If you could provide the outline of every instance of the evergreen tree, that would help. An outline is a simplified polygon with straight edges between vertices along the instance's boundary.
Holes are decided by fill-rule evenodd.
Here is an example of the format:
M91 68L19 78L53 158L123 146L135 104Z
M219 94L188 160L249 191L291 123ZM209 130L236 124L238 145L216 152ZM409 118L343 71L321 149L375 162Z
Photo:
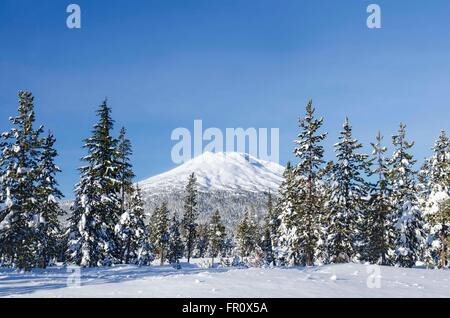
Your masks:
M189 178L188 183L186 189L186 195L184 205L184 215L182 223L183 225L183 233L187 255L187 260L189 264L191 257L195 244L197 229L198 224L197 223L198 214L197 199L197 180L194 173L192 173Z
M339 263L351 261L357 257L360 226L360 221L364 203L363 199L367 194L367 186L363 175L367 168L367 155L356 153L362 146L352 135L352 128L347 118L343 126L343 130L340 134L339 141L335 146L337 160L333 167L331 178L331 193L328 220L329 224L327 230L328 254L332 263Z
M85 140L84 148L87 149L88 155L82 158L86 164L79 169L81 176L75 190L76 198L72 210L72 215L70 219L70 227L67 256L68 260L80 266L87 267L110 265L117 262L120 257L120 250L115 233L115 227L118 223L121 214L120 197L120 188L117 141L111 134L114 122L111 118L111 110L105 100L100 106L97 112L100 121L95 125L91 136Z
M14 127L8 132L2 133L2 141L3 145L1 174L0 178L2 194L2 203L0 214L0 258L3 265L13 266L27 271L36 266L36 257L34 249L36 245L36 230L40 223L39 214L38 196L36 184L39 180L39 165L42 127L35 129L33 125L35 121L34 98L30 92L22 91L18 94L19 99L18 116L12 117L10 121Z
M323 196L319 187L319 182L323 173L322 165L324 164L323 157L324 150L321 142L326 138L326 134L319 134L318 131L323 123L323 118L317 119L314 116L315 110L311 100L306 107L306 113L305 117L300 119L299 124L301 130L295 143L297 145L293 152L299 161L293 170L293 175L286 184L289 198L287 202L282 203L282 208L280 212L280 229L278 239L279 250L283 254L284 263L292 265L314 265L315 257L318 242L321 235L321 224L323 216Z
M259 235L257 226L254 221L248 210L247 210L243 218L238 225L236 233L236 241L239 252L242 257L248 257L255 251L259 244L258 239Z
M146 265L150 265L154 258L152 252L152 247L149 239L149 235L147 227L144 222L145 217L144 208L144 202L143 202L140 188L138 187L132 189L132 193L128 201L125 206L126 210L121 216L120 221L116 226L116 234L119 238L121 247L121 254L120 258L123 263L143 266Z
M130 158L132 154L132 146L130 140L126 136L126 130L123 126L120 131L117 144L118 162L118 179L120 182L120 202L121 212L124 213L125 211L126 197L133 192L133 180L135 176L130 162Z
M195 247L193 251L193 255L198 258L203 258L207 256L207 254L209 246L209 241L210 233L208 224L201 224L197 226L196 233Z
M169 231L169 247L168 258L170 264L175 264L176 268L181 268L179 264L179 260L183 257L184 251L184 247L180 231L181 223L175 214L172 219Z
M169 211L167 207L167 203L165 201L160 207L155 210L153 220L151 234L154 247L159 256L160 262L163 266L165 259L169 258L167 254L169 245Z
M279 221L278 217L277 212L273 205L272 195L269 192L268 196L267 209L267 214L265 218L265 223L263 229L263 235L261 243L261 248L264 253L265 257L265 263L269 265L276 265L276 258L275 253L276 239L277 231L279 227Z
M209 224L209 254L212 259L212 268L214 265L214 258L220 255L224 247L226 236L225 227L222 223L219 211L216 211L211 217Z
M37 218L38 222L35 235L36 239L33 243L36 245L35 254L37 266L41 268L46 268L49 264L54 263L59 256L59 242L62 238L61 226L58 218L62 216L66 213L60 208L58 201L63 198L63 194L58 188L58 184L56 180L56 174L61 171L55 163L55 158L59 155L54 147L56 139L50 132L47 137L42 140L42 151L40 155L38 169L38 181L36 187L37 195L38 213Z
M446 135L445 131L441 131L441 133L433 148L433 156L427 160L421 172L422 180L422 186L424 190L424 209L426 214L427 228L430 235L429 240L429 253L433 263L441 268L447 267L449 262L449 250L448 246L450 234L450 215L449 211L450 189L450 140Z
M406 126L401 124L398 134L393 136L392 141L395 148L395 152L390 160L390 168L389 176L393 192L393 203L394 211L392 217L396 229L395 240L395 248L394 265L404 267L413 267L422 254L421 248L424 243L424 237L422 212L419 208L416 193L416 172L413 168L415 161L413 156L407 151L413 147L414 143L406 141Z
M222 253L222 257L228 257L232 256L233 251L235 247L234 244L233 240L230 234L229 235L227 232L225 241L224 246Z
M280 199L277 205L277 210L279 214L278 221L278 225L276 235L276 252L277 258L282 265L298 265L303 261L303 256L300 251L301 243L297 232L296 217L297 216L294 208L297 197L294 173L289 161L283 174L283 181L279 189L279 193Z
M373 148L373 157L370 162L374 167L369 176L376 178L376 182L371 185L370 193L371 197L368 209L368 214L366 218L366 232L367 240L366 251L363 259L375 264L386 265L390 264L394 241L395 236L394 227L391 221L390 217L392 213L391 198L392 191L389 180L389 170L388 161L385 155L387 148L382 145L383 137L380 131L376 138L376 142L371 144Z

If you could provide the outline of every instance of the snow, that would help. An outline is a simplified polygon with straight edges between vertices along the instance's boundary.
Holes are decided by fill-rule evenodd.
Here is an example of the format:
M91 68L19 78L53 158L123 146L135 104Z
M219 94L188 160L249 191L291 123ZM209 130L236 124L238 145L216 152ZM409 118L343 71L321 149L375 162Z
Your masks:
M406 269L391 267L378 267L355 264L332 265L304 268L251 268L247 269L229 268L203 269L199 267L200 259L197 264L182 263L183 269L178 271L170 266L139 267L124 265L106 268L81 269L81 277L74 276L78 269L58 267L43 270L35 270L30 273L21 273L7 269L0 269L0 297L112 297L127 297L138 298L142 297L209 298L216 298L315 297L411 297L417 298L430 297L450 297L450 270ZM79 280L80 286L76 284Z
M189 177L192 173L196 174L199 190L205 192L215 190L222 190L258 192L264 191L268 192L277 193L279 186L283 180L282 176L285 168L276 163L257 159L247 154L231 152L225 153L217 153L205 152L205 153L168 172L150 178L139 183L142 190L146 192L164 192L168 189L172 189L178 187L183 190Z

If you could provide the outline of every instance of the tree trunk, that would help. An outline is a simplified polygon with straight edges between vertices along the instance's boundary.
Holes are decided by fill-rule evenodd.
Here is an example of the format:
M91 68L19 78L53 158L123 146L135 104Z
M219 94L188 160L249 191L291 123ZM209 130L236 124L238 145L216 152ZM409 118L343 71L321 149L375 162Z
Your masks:
M445 268L447 264L447 247L446 232L446 228L445 224L442 224L440 236L441 245L440 260L440 268Z

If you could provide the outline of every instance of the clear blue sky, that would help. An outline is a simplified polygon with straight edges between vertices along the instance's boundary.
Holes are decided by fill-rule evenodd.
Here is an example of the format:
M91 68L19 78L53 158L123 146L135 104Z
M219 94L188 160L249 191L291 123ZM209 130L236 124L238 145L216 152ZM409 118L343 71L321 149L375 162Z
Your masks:
M303 115L305 102L312 97L319 113L325 117L325 130L331 133L326 143L328 159L332 157L331 149L345 116L349 116L356 136L368 147L379 129L385 134L387 143L401 121L407 123L411 139L416 140L415 154L419 160L428 155L440 129L449 129L450 101L450 2L446 0L420 1L371 1L349 0L342 1L260 0L120 0L112 1L90 0L0 0L0 130L9 130L8 116L15 115L18 89L30 89L36 96L37 121L53 131L57 138L57 147L60 153L59 163L64 171L59 178L62 189L69 199L78 177L76 170L84 153L81 140L88 136L95 119L95 109L107 95L118 127L125 124L134 145L133 161L138 178L142 179L172 168L170 134L175 127L192 128L194 119L202 119L205 127L280 127L281 163L292 159L292 141L297 135L297 117ZM366 6L374 2L382 7L382 30L369 30L366 26ZM82 7L82 30L66 29L66 6L72 2Z

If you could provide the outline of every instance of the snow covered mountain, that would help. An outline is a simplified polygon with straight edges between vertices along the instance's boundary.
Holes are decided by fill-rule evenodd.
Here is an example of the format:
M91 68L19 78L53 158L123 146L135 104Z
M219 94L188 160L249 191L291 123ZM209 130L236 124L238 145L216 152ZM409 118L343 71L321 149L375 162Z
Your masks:
M163 202L167 202L170 210L181 215L183 211L183 200L185 188L190 174L195 173L198 182L199 198L200 221L206 221L209 215L216 210L220 212L225 222L230 229L234 227L246 209L257 215L262 216L266 211L268 193L276 194L282 181L283 167L279 164L258 159L246 154L238 153L215 153L208 152L174 169L143 181L139 182L146 204L146 214L152 213L155 208Z
M184 189L190 174L195 173L197 180L200 192L219 191L248 192L269 192L276 193L282 181L283 167L276 163L260 160L245 154L232 152L226 153L215 153L207 152L170 171L145 180L139 183L141 189L145 192L166 192L167 190L180 189Z
M279 164L258 159L246 154L238 153L215 153L208 152L165 173L150 178L138 183L141 189L145 203L145 211L147 216L151 215L156 207L160 206L163 202L167 202L169 210L181 216L183 214L185 189L190 174L195 173L197 179L199 194L198 206L200 214L200 222L206 222L211 214L215 211L219 211L225 224L229 230L233 230L246 210L257 216L262 217L267 212L267 201L269 192L274 196L278 194L278 189L283 179L284 168ZM65 201L60 204L68 213L63 222L70 216L70 207L73 201Z

